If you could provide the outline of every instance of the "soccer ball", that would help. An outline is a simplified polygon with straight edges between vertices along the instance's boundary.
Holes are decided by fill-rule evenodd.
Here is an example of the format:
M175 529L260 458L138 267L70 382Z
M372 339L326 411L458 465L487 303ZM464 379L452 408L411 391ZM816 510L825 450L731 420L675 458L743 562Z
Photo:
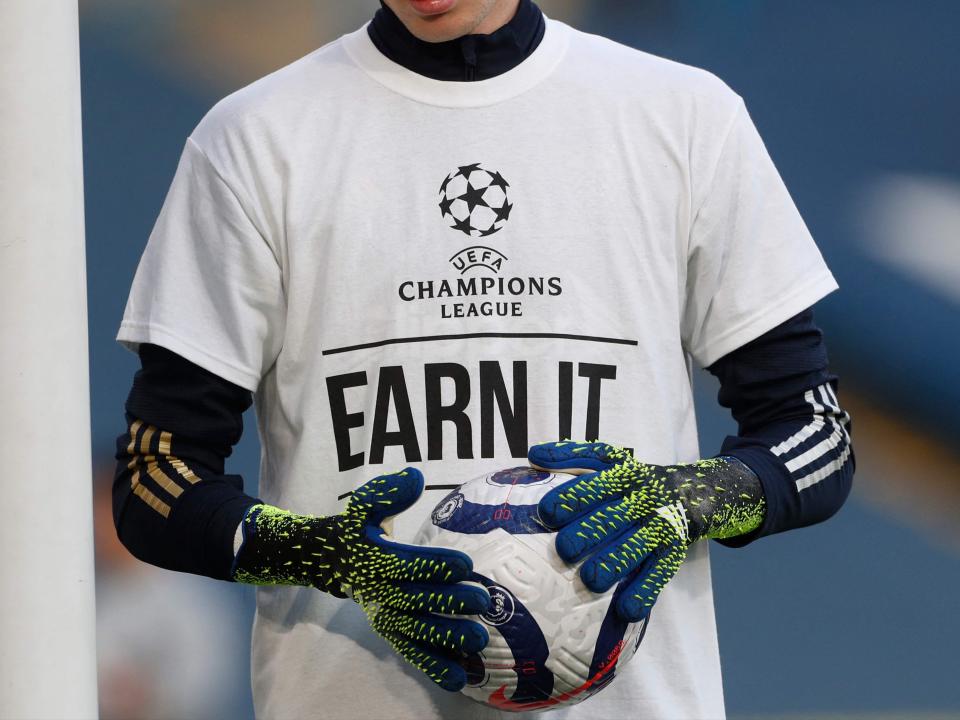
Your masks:
M499 231L508 219L513 208L508 197L509 184L499 172L486 169L477 163L459 167L447 175L441 184L439 206L443 219L452 223L450 227L472 237L486 237Z
M453 548L467 553L475 563L472 580L483 585L491 595L491 609L480 618L490 634L490 642L480 654L464 660L469 682L462 692L472 699L501 710L520 711L544 710L577 703L598 692L613 680L616 671L632 658L644 635L647 620L629 624L616 616L614 601L624 584L598 595L584 587L575 567L567 565L554 550L555 534L541 525L537 517L537 503L549 490L573 477L569 474L516 467L482 475L448 494L436 507L413 541L420 544Z

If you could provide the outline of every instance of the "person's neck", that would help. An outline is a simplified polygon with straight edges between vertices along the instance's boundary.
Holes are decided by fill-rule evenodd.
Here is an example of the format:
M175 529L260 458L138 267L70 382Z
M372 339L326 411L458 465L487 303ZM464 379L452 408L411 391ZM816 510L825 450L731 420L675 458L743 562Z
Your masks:
M447 42L431 43L416 38L389 8L382 4L367 28L369 37L380 52L391 60L418 74L442 81L462 81L483 80L505 73L522 62L537 48L546 30L544 16L532 0L520 0L516 12L510 20L489 34L470 34Z
M498 0L486 15L471 32L470 34L483 35L487 35L491 34L505 25L514 17L519 6L519 0Z

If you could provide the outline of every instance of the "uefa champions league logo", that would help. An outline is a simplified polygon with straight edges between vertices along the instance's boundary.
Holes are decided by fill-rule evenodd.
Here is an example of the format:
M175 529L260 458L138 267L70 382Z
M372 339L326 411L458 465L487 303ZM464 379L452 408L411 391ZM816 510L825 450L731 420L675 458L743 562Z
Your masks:
M491 625L498 626L507 622L513 617L515 609L515 604L512 594L504 588L496 585L488 586L488 590L491 600L490 609L480 616L482 620Z
M479 162L458 167L456 171L448 174L441 185L439 206L443 219L452 221L451 228L462 232L469 237L487 237L499 231L507 221L513 208L508 196L509 184L499 172L483 168Z
M432 307L441 319L464 320L466 325L491 329L502 327L501 319L530 317L524 313L526 299L558 298L563 292L563 277L533 267L522 273L506 273L504 264L510 259L494 243L500 244L492 237L505 227L512 216L514 188L500 172L477 163L459 166L445 174L439 186L438 206L443 224L459 233L444 233L438 222L428 234L445 236L448 240L440 242L444 253L454 252L446 260L460 277L423 277L433 265L416 263L414 272L421 277L405 277L398 279L396 296L403 303L415 303L414 307ZM521 239L528 230L521 222L499 238ZM428 201L436 186L419 188ZM424 203L423 213L428 216L436 211ZM543 312L542 304L535 300L534 312ZM535 256L537 263L545 256L540 253ZM461 237L459 232L466 236L466 241L453 239ZM447 246L462 243L458 249Z

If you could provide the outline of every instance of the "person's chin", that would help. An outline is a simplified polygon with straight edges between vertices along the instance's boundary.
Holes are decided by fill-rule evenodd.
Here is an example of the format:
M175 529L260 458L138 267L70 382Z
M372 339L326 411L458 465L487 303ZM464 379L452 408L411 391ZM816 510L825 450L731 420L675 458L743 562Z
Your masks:
M406 0L412 12L408 17L408 29L418 38L427 42L442 42L454 39L468 33L469 29L467 21L456 12L460 0Z

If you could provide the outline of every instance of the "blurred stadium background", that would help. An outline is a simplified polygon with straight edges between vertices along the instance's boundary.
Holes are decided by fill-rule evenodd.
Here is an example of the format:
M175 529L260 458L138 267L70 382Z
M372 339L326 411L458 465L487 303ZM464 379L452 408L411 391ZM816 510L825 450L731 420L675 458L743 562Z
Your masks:
M729 0L542 0L546 14L653 53L710 69L744 96L760 132L842 287L818 307L846 405L853 415L858 468L854 494L837 519L822 526L764 540L745 551L713 550L716 600L728 709L732 718L960 718L960 520L960 142L960 4L954 0ZM113 438L123 430L122 406L137 361L113 342L130 281L188 133L216 99L362 24L376 8L375 0L81 0L82 55L93 430L98 483L98 609L103 718L251 718L247 654L253 599L248 589L155 571L126 556L109 531L108 492ZM706 373L698 373L703 451L711 453L732 429ZM255 482L258 452L252 416L230 469Z

